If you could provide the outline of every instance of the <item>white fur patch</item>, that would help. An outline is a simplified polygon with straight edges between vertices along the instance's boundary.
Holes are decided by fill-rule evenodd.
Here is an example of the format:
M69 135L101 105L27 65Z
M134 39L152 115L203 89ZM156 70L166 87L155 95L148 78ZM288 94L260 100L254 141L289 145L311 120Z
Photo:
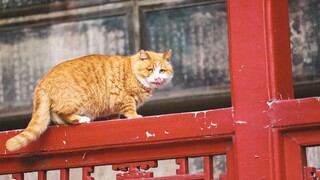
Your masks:
M79 123L90 123L91 121L91 119L90 118L86 116L82 116L80 119Z
M141 77L137 77L141 84L147 88L151 88L151 85L148 83L147 79Z

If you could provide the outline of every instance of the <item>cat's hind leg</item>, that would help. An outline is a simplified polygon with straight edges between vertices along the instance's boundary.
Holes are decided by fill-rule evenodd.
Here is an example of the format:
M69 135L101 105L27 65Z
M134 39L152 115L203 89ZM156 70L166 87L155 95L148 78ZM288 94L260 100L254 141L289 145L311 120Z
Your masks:
M67 122L67 123L74 124L88 123L92 121L91 120L89 117L85 116L75 115L76 114L66 115L62 114L59 116Z
M50 112L50 118L53 123L57 125L63 125L67 123L58 115L58 114L54 112Z

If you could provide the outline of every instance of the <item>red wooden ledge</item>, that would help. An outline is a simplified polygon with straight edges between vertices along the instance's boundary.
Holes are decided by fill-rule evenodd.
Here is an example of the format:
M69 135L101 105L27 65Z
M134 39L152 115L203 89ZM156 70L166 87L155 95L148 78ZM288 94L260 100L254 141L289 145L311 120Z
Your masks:
M41 170L58 169L70 167L88 166L139 161L164 159L178 157L194 156L218 154L224 154L231 149L232 145L231 139L234 132L231 107L225 109L158 116L127 120L119 120L96 122L85 124L69 126L54 126L49 128L40 139L26 147L16 152L8 152L4 147L5 141L21 131L0 132L0 137L1 141L0 146L0 174L16 172Z
M51 151L60 151L64 152L85 149L93 149L118 147L131 145L134 146L138 144L149 142L160 143L163 141L179 141L179 139L191 139L189 140L205 138L205 139L223 135L232 134L234 131L232 124L233 121L230 108L225 109L186 113L148 117L129 120L128 119L96 122L85 124L69 126L55 126L51 127L43 134L39 140L20 150L15 152L10 152L5 149L5 141L11 137L21 132L20 130L15 131L1 132L0 137L1 141L0 146L1 157L11 155L15 155L28 156L24 153L32 154L35 153L46 154L50 154Z
M282 128L286 129L297 128L302 126L307 127L318 125L320 125L320 98L316 97L311 98L299 99L287 100L283 100L268 102L269 106L269 115L273 122L271 127L278 128Z

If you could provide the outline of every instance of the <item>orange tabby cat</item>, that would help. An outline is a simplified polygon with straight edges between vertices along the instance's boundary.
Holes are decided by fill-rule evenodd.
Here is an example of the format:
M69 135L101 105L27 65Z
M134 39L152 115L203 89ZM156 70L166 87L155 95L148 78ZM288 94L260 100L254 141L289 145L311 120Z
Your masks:
M115 56L91 55L68 61L60 64L53 68L40 82L35 89L33 102L34 106L32 118L27 128L21 133L5 142L7 149L11 151L17 150L35 140L47 129L50 119L57 124L76 124L89 122L97 117L105 116L109 116L114 119L118 118L122 114L128 118L136 118L141 116L137 114L136 109L149 98L153 91L167 84L171 81L173 74L173 70L171 65L168 60L173 52L170 50L165 53L158 53L142 50L138 53L131 56Z

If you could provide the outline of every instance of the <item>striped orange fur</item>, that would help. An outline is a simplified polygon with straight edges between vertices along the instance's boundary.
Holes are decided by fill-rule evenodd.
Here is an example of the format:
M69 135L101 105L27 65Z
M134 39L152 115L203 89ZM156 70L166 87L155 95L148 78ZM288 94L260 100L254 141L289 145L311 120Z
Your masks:
M88 122L98 117L110 116L115 119L119 118L121 113L128 118L136 118L141 116L137 114L137 108L147 100L155 90L165 85L171 81L173 74L173 70L172 66L168 60L171 55L171 50L164 53L159 53L141 50L139 53L131 56L117 56L91 55L72 60L67 61L56 66L41 80L35 89L33 102L34 106L33 111L32 118L27 127L23 132L10 139L6 143L6 148L11 151L17 150L35 140L46 130L51 120L57 124L76 124Z

